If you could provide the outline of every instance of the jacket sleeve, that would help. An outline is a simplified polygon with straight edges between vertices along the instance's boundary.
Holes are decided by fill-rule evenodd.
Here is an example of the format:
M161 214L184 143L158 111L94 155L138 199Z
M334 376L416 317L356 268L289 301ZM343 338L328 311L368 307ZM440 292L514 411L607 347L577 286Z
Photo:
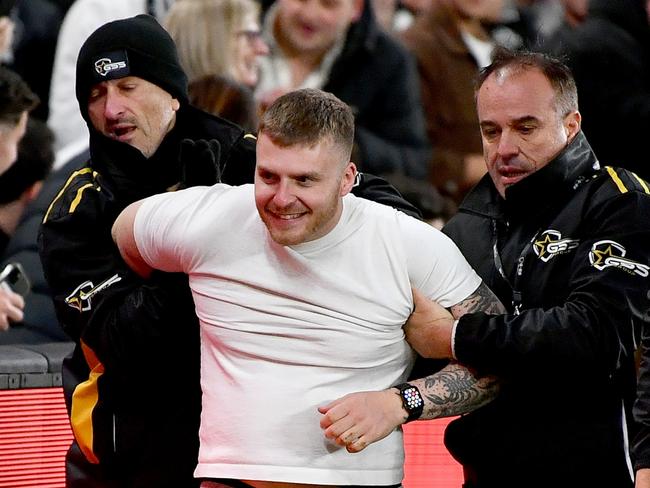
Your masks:
M524 375L534 372L564 374L585 373L596 376L614 374L623 358L631 358L633 343L633 325L638 319L631 310L642 305L636 302L648 292L648 271L650 267L650 197L631 191L594 206L583 216L582 225L586 229L574 254L567 283L536 282L534 276L524 274L529 295L534 295L535 288L546 288L543 296L549 296L554 286L564 298L561 302L544 303L538 298L534 306L527 305L525 291L521 315L507 314L499 316L488 316L484 314L468 314L460 319L455 334L455 352L459 361L484 373L494 374L506 378L513 375ZM613 265L605 260L624 255L625 265ZM617 244L625 250L614 252Z
M358 181L351 192L356 196L392 207L406 214L419 220L423 220L420 210L404 199L397 189L385 180L379 177L364 173L359 173Z
M645 315L646 320L641 329L641 339L640 350L641 358L638 378L637 395L633 409L633 416L638 428L637 432L632 443L632 453L635 470L646 468L650 468L650 322L650 307L648 307Z
M145 282L129 270L122 260L110 234L114 216L103 208L103 196L97 188L91 188L81 192L82 198L73 212L62 209L49 213L41 228L39 239L39 249L46 279L51 289L58 320L67 334L77 343L81 341L92 349L102 363L115 369L125 371L137 365L146 365L152 354L160 350L158 346L174 340L183 341L186 334L183 329L192 325L193 318L191 297L186 276L157 274ZM82 186L73 187L63 197L63 203L71 200L65 196L74 196Z

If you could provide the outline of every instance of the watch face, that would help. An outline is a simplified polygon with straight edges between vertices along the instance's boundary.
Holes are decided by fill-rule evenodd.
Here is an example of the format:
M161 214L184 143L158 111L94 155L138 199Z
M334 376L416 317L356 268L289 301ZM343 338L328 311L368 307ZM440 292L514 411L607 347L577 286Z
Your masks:
M423 401L418 391L415 387L409 387L403 391L403 397L407 405L409 410L413 410L419 408L423 406Z

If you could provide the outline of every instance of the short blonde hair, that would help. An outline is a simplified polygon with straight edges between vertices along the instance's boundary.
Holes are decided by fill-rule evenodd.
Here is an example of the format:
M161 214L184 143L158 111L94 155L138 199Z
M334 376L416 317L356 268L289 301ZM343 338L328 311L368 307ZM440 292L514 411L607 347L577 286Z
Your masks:
M181 64L190 82L209 75L231 76L234 64L235 40L238 31L247 17L253 15L257 20L260 10L258 3L253 0L177 0L167 14L164 25L176 44Z

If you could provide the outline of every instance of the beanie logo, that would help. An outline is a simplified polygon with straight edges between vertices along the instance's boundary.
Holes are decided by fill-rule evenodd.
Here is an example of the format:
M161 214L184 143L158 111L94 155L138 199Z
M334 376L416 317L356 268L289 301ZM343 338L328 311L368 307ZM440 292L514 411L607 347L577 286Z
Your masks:
M125 61L118 61L114 62L109 58L100 58L95 62L94 66L96 71L99 75L104 77L110 72L116 70L122 69L127 67L127 66Z

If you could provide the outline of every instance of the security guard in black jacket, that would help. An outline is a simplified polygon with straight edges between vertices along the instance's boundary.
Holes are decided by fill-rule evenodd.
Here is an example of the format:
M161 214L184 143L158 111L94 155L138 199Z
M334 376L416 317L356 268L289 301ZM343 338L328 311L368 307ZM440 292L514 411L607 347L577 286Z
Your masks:
M197 461L200 405L198 321L185 275L159 273L145 282L132 273L121 258L110 234L113 221L126 205L150 195L196 184L212 184L220 180L233 185L252 181L255 161L255 137L233 124L188 106L185 76L179 64L173 41L153 17L143 15L106 24L94 32L82 46L77 65L77 96L82 114L89 125L91 159L71 175L46 212L39 238L40 254L62 328L77 343L73 354L64 363L64 385L75 441L67 456L67 487L105 487L172 488L198 486L192 475ZM360 179L355 193L393 205L415 216L419 213L383 181L366 175Z
M628 451L626 420L630 419L628 408L634 393L634 304L648 293L650 268L650 200L648 184L626 170L600 166L581 130L576 91L569 69L560 63L540 54L517 54L502 52L481 75L477 95L478 112L488 173L461 204L459 212L444 228L488 286L508 308L508 314L493 316L478 313L464 315L456 324L446 319L447 334L456 360L482 374L492 374L502 379L501 394L491 403L450 423L444 441L452 454L464 467L467 488L551 487L556 488L623 488L632 486L632 473Z

